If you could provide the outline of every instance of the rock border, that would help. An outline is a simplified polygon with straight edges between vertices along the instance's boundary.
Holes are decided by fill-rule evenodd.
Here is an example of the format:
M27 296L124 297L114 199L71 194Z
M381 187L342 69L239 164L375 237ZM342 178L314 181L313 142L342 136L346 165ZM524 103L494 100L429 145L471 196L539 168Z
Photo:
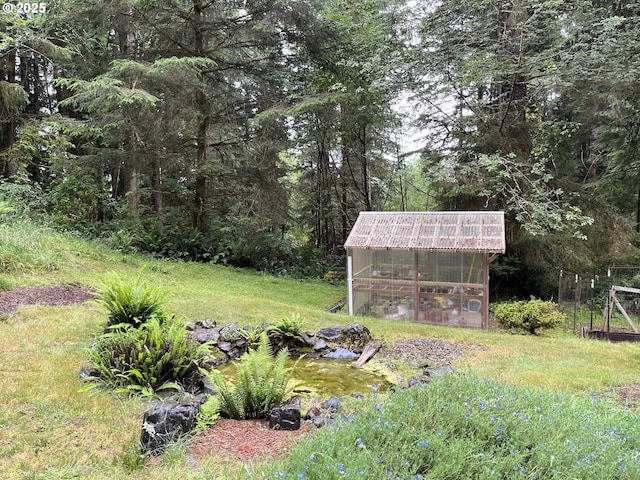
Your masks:
M197 392L195 397L181 401L170 399L154 402L152 408L146 411L143 416L140 445L143 454L160 455L169 443L175 441L188 434L195 428L197 415L208 394L216 394L213 388L203 376L201 392ZM358 323L350 323L345 325L325 327L315 332L306 332L294 337L284 336L272 330L266 329L271 346L276 351L287 347L293 356L303 354L317 358L358 359L372 339L368 327ZM251 327L239 327L233 323L218 325L214 319L197 320L187 325L191 338L201 344L210 344L213 358L204 368L212 368L241 357L251 346L245 335ZM272 409L268 417L270 428L281 430L298 430L301 423L300 396L292 396L282 404ZM317 427L334 424L333 413L340 401L334 397L318 408L314 408L308 418Z

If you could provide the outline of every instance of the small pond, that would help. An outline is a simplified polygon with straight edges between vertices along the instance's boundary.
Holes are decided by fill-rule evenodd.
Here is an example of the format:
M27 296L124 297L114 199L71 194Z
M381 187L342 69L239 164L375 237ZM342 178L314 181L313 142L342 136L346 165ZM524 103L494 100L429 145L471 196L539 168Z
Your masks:
M389 389L393 384L383 369L370 362L362 368L357 369L353 367L354 360L349 360L303 357L297 364L292 380L293 384L305 384L293 390L295 394L309 398L317 397L326 398L334 396L344 397L353 394L368 394L377 391L383 392ZM223 374L227 382L234 382L235 368L233 361L217 367ZM292 367L295 360L289 360L288 368Z

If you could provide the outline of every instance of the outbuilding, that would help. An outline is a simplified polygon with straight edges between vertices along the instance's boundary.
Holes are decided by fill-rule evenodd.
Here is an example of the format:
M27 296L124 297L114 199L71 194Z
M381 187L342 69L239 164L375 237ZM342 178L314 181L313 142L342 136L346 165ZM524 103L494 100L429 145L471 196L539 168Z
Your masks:
M483 328L488 326L489 286L489 264L505 251L504 212L454 211L450 212L361 212L344 244L347 251L348 309L350 315L364 315L392 319L404 319L424 323Z

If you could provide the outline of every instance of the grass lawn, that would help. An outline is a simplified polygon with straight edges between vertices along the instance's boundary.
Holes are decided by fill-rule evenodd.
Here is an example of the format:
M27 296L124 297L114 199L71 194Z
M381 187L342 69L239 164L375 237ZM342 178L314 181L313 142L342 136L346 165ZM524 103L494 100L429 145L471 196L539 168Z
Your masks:
M0 275L14 285L41 285L78 282L91 287L99 286L100 276L111 271L134 277L144 265L144 278L169 290L168 308L186 320L213 318L220 323L259 324L296 313L306 318L308 329L357 321L367 325L375 337L384 337L386 341L422 336L481 344L489 348L457 361L455 368L481 378L489 377L511 384L536 387L582 397L594 394L612 397L615 387L640 382L640 346L578 339L568 334L529 336L432 326L361 317L353 319L343 313L331 314L324 311L346 295L346 289L315 281L298 281L213 265L174 263L105 250L82 242L62 239L63 245L56 245L55 262L40 258L34 268L26 261L21 268L5 268ZM244 477L233 467L222 467L212 460L196 468L190 467L181 448L171 449L161 462L145 462L138 454L136 448L140 433L141 415L145 408L144 400L105 393L81 392L77 373L86 362L86 348L106 324L106 313L91 303L67 307L23 306L19 312L0 319L0 475L4 478L93 478L175 479Z

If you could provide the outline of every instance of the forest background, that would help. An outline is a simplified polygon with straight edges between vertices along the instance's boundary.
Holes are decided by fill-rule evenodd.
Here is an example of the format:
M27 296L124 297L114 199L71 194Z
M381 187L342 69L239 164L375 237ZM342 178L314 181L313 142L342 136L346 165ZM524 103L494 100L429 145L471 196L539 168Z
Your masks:
M559 269L582 273L638 262L640 222L640 2L618 0L458 0L452 1L348 0L51 0L38 3L3 2L0 14L0 210L27 215L125 250L147 251L161 257L224 263L301 277L338 275L344 267L342 245L360 210L505 210L508 252L492 265L494 296L554 295Z

